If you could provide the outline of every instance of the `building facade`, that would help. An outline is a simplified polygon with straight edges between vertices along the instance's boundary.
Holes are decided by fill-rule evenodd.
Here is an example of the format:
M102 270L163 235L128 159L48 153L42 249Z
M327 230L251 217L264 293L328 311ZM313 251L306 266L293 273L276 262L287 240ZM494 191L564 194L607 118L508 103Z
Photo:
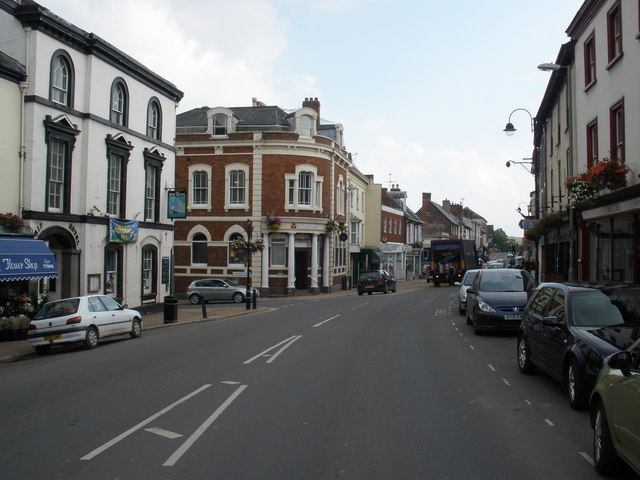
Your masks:
M606 0L587 0L583 4L566 31L575 45L575 73L572 77L576 116L575 135L575 176L587 173L598 182L597 190L591 198L574 202L577 240L576 257L577 278L583 280L640 282L640 260L637 222L640 218L640 185L637 180L640 169L640 136L634 133L640 121L640 92L636 76L640 68L640 43L638 37L640 30L640 4L636 1ZM622 166L626 173L619 174L608 168L609 160L617 160L617 171ZM575 182L571 189L576 193Z
M67 22L38 4L18 4L9 0L0 0L0 35L7 54L24 64L26 72L22 125L24 133L19 197L20 213L39 240L44 240L55 254L60 276L42 286L49 299L99 292L133 306L157 304L168 287L168 279L160 274L173 249L172 222L167 218L165 185L173 184L175 151L172 143L175 129L175 107L183 95L176 87L102 39Z
M262 295L294 295L297 290L327 292L342 285L342 279L348 275L349 248L347 188L349 184L350 157L343 144L343 130L341 125L320 120L320 103L317 98L307 98L299 109L287 111L276 106L267 106L255 99L250 107L203 107L178 115L176 142L178 150L175 188L186 193L186 218L175 222L175 264L176 292L184 292L192 280L209 276L233 278L259 288ZM242 245L248 241L257 246L251 254Z

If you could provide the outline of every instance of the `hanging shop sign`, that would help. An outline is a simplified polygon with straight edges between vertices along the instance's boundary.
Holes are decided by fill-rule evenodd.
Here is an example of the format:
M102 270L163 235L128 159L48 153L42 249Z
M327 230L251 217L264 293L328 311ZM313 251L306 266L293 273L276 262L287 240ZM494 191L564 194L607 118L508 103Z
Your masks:
M58 271L55 259L55 256L43 241L38 239L23 237L0 237L0 281L31 280L46 278L54 278L58 276Z
M186 192L182 191L168 191L168 207L167 214L168 218L186 218Z

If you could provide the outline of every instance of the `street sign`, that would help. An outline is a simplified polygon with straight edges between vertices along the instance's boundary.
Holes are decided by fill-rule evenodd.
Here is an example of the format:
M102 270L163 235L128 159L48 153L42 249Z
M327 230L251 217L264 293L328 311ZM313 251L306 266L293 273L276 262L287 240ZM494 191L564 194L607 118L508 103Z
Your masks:
M533 226L540 220L538 219L524 219L520 220L519 225L520 228L525 230L533 228Z

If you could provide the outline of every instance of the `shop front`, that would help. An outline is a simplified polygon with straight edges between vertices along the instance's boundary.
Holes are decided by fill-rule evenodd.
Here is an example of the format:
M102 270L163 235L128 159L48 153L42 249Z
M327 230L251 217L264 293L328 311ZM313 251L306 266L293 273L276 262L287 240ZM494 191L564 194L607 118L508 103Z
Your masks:
M43 241L30 237L9 235L0 237L0 340L16 340L26 338L26 331L29 321L35 314L39 305L46 300L46 291L43 287L43 280L55 278L59 275L54 254Z

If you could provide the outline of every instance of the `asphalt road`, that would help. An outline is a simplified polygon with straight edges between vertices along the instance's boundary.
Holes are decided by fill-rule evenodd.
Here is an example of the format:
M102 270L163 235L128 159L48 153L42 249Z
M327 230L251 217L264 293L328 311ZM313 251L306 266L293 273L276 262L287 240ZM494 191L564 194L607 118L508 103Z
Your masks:
M591 464L591 430L586 412L571 411L559 385L544 375L524 376L517 371L514 336L475 336L458 313L454 287L425 287L415 291L300 301L294 298L279 302L277 310L223 320L148 331L140 338L108 341L91 351L75 349L0 365L0 459L3 479L227 479L231 480L300 479L584 479L599 478Z

